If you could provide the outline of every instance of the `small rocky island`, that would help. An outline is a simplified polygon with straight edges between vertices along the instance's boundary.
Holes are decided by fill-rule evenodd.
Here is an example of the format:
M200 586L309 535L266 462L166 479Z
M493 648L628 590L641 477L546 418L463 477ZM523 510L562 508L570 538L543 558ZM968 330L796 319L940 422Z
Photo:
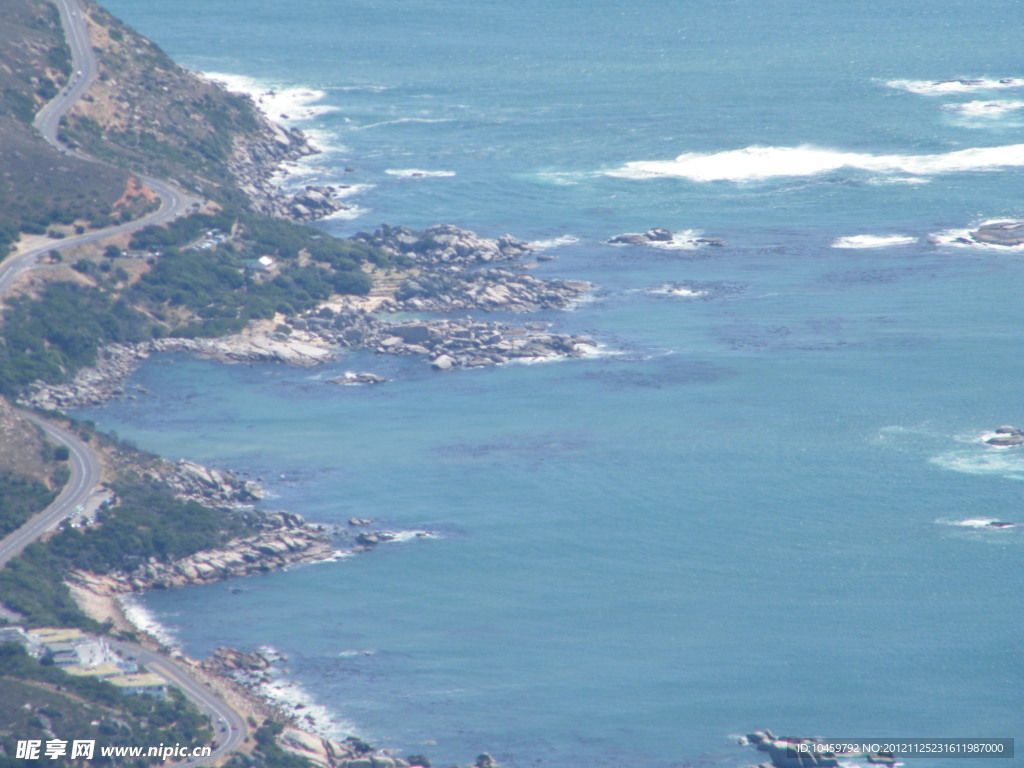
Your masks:
M1018 446L1024 444L1024 430L1013 426L1006 425L996 428L994 436L985 440L986 444L998 447L1009 447Z
M986 224L971 232L970 236L975 242L979 243L1004 246L1008 247L1024 245L1024 221L1005 221Z
M664 247L675 245L685 247L693 247L708 246L721 247L727 245L722 239L714 237L692 237L685 233L676 233L664 228L652 228L643 233L625 233L614 236L605 241L609 245L650 245Z
M896 762L892 754L884 752L852 752L840 755L828 749L829 745L822 743L820 739L792 737L776 737L769 729L762 731L755 731L740 739L740 745L751 745L761 752L767 753L771 762L760 763L756 768L837 768L841 765L838 758L864 758L870 764L893 766Z

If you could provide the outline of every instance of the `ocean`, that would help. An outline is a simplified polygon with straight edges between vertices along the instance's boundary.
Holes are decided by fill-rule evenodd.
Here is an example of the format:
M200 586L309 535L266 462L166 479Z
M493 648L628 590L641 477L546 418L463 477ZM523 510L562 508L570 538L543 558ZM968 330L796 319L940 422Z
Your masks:
M197 657L220 645L271 646L288 656L277 673L280 691L334 736L354 733L397 754L427 753L436 765L465 764L487 750L506 768L546 765L611 768L751 765L762 757L735 738L753 729L832 737L1003 737L1020 735L1024 682L1020 597L1024 527L988 529L988 519L1023 523L1024 453L982 443L996 426L1024 422L1020 399L1021 251L956 241L982 221L1023 217L1024 72L1013 27L1017 3L893 2L574 0L543 2L178 0L172 14L160 4L112 0L104 4L187 66L256 94L269 114L308 131L324 152L299 164L282 184L345 184L351 210L317 225L341 237L389 223L420 227L450 222L493 238L508 232L556 257L531 273L594 282L594 294L571 311L527 317L601 341L602 355L590 359L438 373L416 360L354 352L319 369L226 365L174 356L151 359L128 383L138 397L76 412L148 449L261 478L271 496L264 504L335 524L366 516L395 531L427 531L362 555L223 584L147 594L138 605ZM607 246L609 236L654 227L686 233L668 248ZM377 387L335 387L325 381L345 370L370 370L391 380ZM694 247L701 233L728 245ZM920 767L972 764L934 758Z

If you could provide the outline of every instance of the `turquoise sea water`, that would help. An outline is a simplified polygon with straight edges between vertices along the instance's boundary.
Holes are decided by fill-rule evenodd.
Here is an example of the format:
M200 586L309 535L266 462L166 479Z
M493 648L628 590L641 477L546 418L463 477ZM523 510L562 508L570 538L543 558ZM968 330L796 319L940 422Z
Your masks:
M159 5L117 0L106 5L193 69L248 77L327 148L297 179L353 185L354 216L321 225L338 235L393 224L455 223L487 235L562 242L535 274L587 279L599 286L591 302L543 320L602 340L609 354L598 359L436 374L418 362L357 353L315 371L165 358L151 361L132 379L150 394L80 413L152 450L263 476L275 506L336 523L355 515L437 534L351 558L224 585L149 594L144 603L197 656L219 645L271 645L289 655L287 677L368 740L447 765L489 750L504 766L742 766L757 759L730 737L761 726L801 736L1018 736L1024 694L1020 598L1024 529L984 530L959 523L987 518L1019 522L1024 454L985 448L977 438L999 424L1021 422L1020 252L955 245L956 232L987 219L1020 216L1024 74L1012 28L1016 4L747 2L536 2L178 2L172 14ZM612 248L603 238L653 226L701 230L729 241L722 249ZM344 370L372 370L394 379L383 387L332 387L323 381ZM692 296L656 292L667 283L685 286Z

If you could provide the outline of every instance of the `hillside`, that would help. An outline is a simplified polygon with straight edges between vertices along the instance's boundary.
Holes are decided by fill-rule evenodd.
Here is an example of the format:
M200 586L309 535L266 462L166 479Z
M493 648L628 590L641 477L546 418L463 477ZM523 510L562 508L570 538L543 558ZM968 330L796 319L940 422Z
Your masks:
M128 173L65 156L46 144L31 125L36 111L64 86L72 69L56 7L43 0L1 0L3 22L0 26L0 136L3 140L0 155L0 258L20 232L43 233L51 224L70 224L76 220L103 222L125 191Z
M376 247L336 239L296 224L340 209L328 190L308 189L295 198L284 197L268 181L281 162L314 152L300 132L290 132L270 123L246 96L233 94L177 65L158 48L90 0L80 2L97 67L97 77L61 123L61 141L100 162L88 162L49 147L31 125L36 112L66 85L70 71L70 57L57 8L44 0L2 0L6 24L0 35L7 44L0 51L0 140L0 178L6 180L7 206L0 188L0 251L20 232L49 233L55 246L71 234L135 219L158 204L151 186L168 181L208 200L203 213L181 218L168 227L150 227L138 234L47 258L48 268L29 271L5 294L0 335L0 393L13 396L32 380L61 381L92 361L102 344L141 342L165 336L216 336L238 331L251 321L309 309L334 294L365 293L370 286L361 264L381 257ZM259 257L272 257L278 265L270 272L254 271L251 266ZM214 230L220 233L212 247L195 247Z
M267 214L282 213L271 203L274 194L267 181L276 163L314 152L300 132L287 132L268 122L247 96L231 93L175 64L156 44L146 39L91 0L83 0L90 36L99 61L99 78L69 114L61 136L66 142L110 163L159 178L171 179L201 195Z

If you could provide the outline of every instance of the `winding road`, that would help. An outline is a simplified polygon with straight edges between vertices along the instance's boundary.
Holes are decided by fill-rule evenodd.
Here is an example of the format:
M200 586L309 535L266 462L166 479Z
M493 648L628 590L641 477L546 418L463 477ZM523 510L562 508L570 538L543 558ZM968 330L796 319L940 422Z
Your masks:
M98 457L83 440L71 430L51 423L32 413L20 411L52 440L68 448L70 477L56 500L14 532L0 540L0 569L30 544L54 528L88 499L100 481L101 465ZM215 763L240 747L248 732L244 718L215 693L191 676L187 669L165 656L135 643L115 641L112 646L125 656L131 656L172 683L203 712L209 715L214 726L218 745L209 757L189 760L168 768L173 768ZM75 0L53 0L58 7L72 58L73 73L70 83L38 112L33 124L49 144L62 153L90 162L99 162L60 143L58 133L61 120L96 79L98 66L81 9ZM136 174L140 181L160 197L160 205L157 210L135 221L47 243L9 257L0 263L0 298L6 293L20 274L37 266L40 254L94 242L150 225L166 223L186 213L199 199L183 192L166 182ZM0 605L0 615L13 616Z
M20 412L46 433L49 438L69 448L69 459L70 477L55 501L15 531L0 541L0 569L20 554L30 544L38 539L45 533L56 528L59 523L74 512L77 506L85 502L100 481L101 464L88 445L69 429L57 426L33 414L23 411Z
M53 0L58 7L68 43L71 50L73 73L69 84L38 112L33 124L47 142L59 152L87 162L99 162L89 156L63 145L58 137L61 120L78 100L91 86L98 74L98 64L89 38L87 25L76 0ZM200 200L164 181L136 174L138 179L157 194L161 203L157 210L137 220L76 236L51 241L30 250L8 257L0 263L0 297L6 292L21 273L38 265L38 257L53 250L59 251L101 240L153 224L163 224L181 216Z

